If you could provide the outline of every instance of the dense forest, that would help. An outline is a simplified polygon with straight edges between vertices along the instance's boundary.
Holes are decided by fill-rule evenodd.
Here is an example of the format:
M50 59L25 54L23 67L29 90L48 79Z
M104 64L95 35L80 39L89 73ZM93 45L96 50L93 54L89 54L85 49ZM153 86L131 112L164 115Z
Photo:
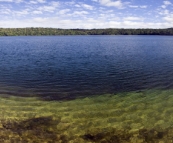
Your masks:
M32 28L0 28L0 36L24 36L49 35L173 35L173 28L161 29L118 29L114 28L102 29L66 29L48 28L36 28L30 27Z

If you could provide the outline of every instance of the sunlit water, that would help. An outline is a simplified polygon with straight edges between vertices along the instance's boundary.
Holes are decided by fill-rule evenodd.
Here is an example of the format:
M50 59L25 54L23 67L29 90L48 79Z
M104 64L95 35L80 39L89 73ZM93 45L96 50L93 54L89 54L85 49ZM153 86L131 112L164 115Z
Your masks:
M80 96L88 96L97 94L114 93L128 91L133 91L145 89L162 88L173 88L173 37L165 36L55 36L31 37L0 37L0 85L1 83L0 93L18 95L37 95L56 99L65 98L72 98Z

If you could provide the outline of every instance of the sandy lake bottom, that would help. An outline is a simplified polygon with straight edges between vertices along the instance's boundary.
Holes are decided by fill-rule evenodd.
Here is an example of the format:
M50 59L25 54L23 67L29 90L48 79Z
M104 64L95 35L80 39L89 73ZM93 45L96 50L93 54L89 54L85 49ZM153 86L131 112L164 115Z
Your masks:
M24 142L48 142L67 143L65 142L74 143L116 143L149 143L147 142L156 143L168 143L173 141L173 90L143 90L145 91L133 92L126 92L113 95L113 94L100 95L72 100L64 101L45 101L35 97L21 97L1 95L0 100L0 142L17 142L15 143Z

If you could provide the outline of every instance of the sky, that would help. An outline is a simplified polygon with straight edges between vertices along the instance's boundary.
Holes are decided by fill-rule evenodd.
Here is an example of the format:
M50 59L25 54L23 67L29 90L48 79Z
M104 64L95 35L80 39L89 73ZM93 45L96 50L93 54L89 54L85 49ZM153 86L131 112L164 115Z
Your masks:
M77 28L86 29L109 28L168 28L173 27L173 0L0 0L0 27L5 28L12 28L35 27L48 27L55 28L72 29Z

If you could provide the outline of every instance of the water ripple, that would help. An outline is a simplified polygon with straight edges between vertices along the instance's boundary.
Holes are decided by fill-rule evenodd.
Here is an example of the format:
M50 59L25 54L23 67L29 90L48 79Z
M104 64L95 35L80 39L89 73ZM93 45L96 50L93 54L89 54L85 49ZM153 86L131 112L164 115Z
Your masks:
M49 36L43 37L0 37L0 84L6 86L6 90L1 89L1 93L24 94L14 88L12 93L7 87L19 87L29 90L25 94L32 94L43 96L61 96L69 98L77 96L119 92L124 91L131 91L143 89L162 88L173 88L173 51L171 37L163 36L57 36L53 37ZM153 45L153 40L155 41Z

